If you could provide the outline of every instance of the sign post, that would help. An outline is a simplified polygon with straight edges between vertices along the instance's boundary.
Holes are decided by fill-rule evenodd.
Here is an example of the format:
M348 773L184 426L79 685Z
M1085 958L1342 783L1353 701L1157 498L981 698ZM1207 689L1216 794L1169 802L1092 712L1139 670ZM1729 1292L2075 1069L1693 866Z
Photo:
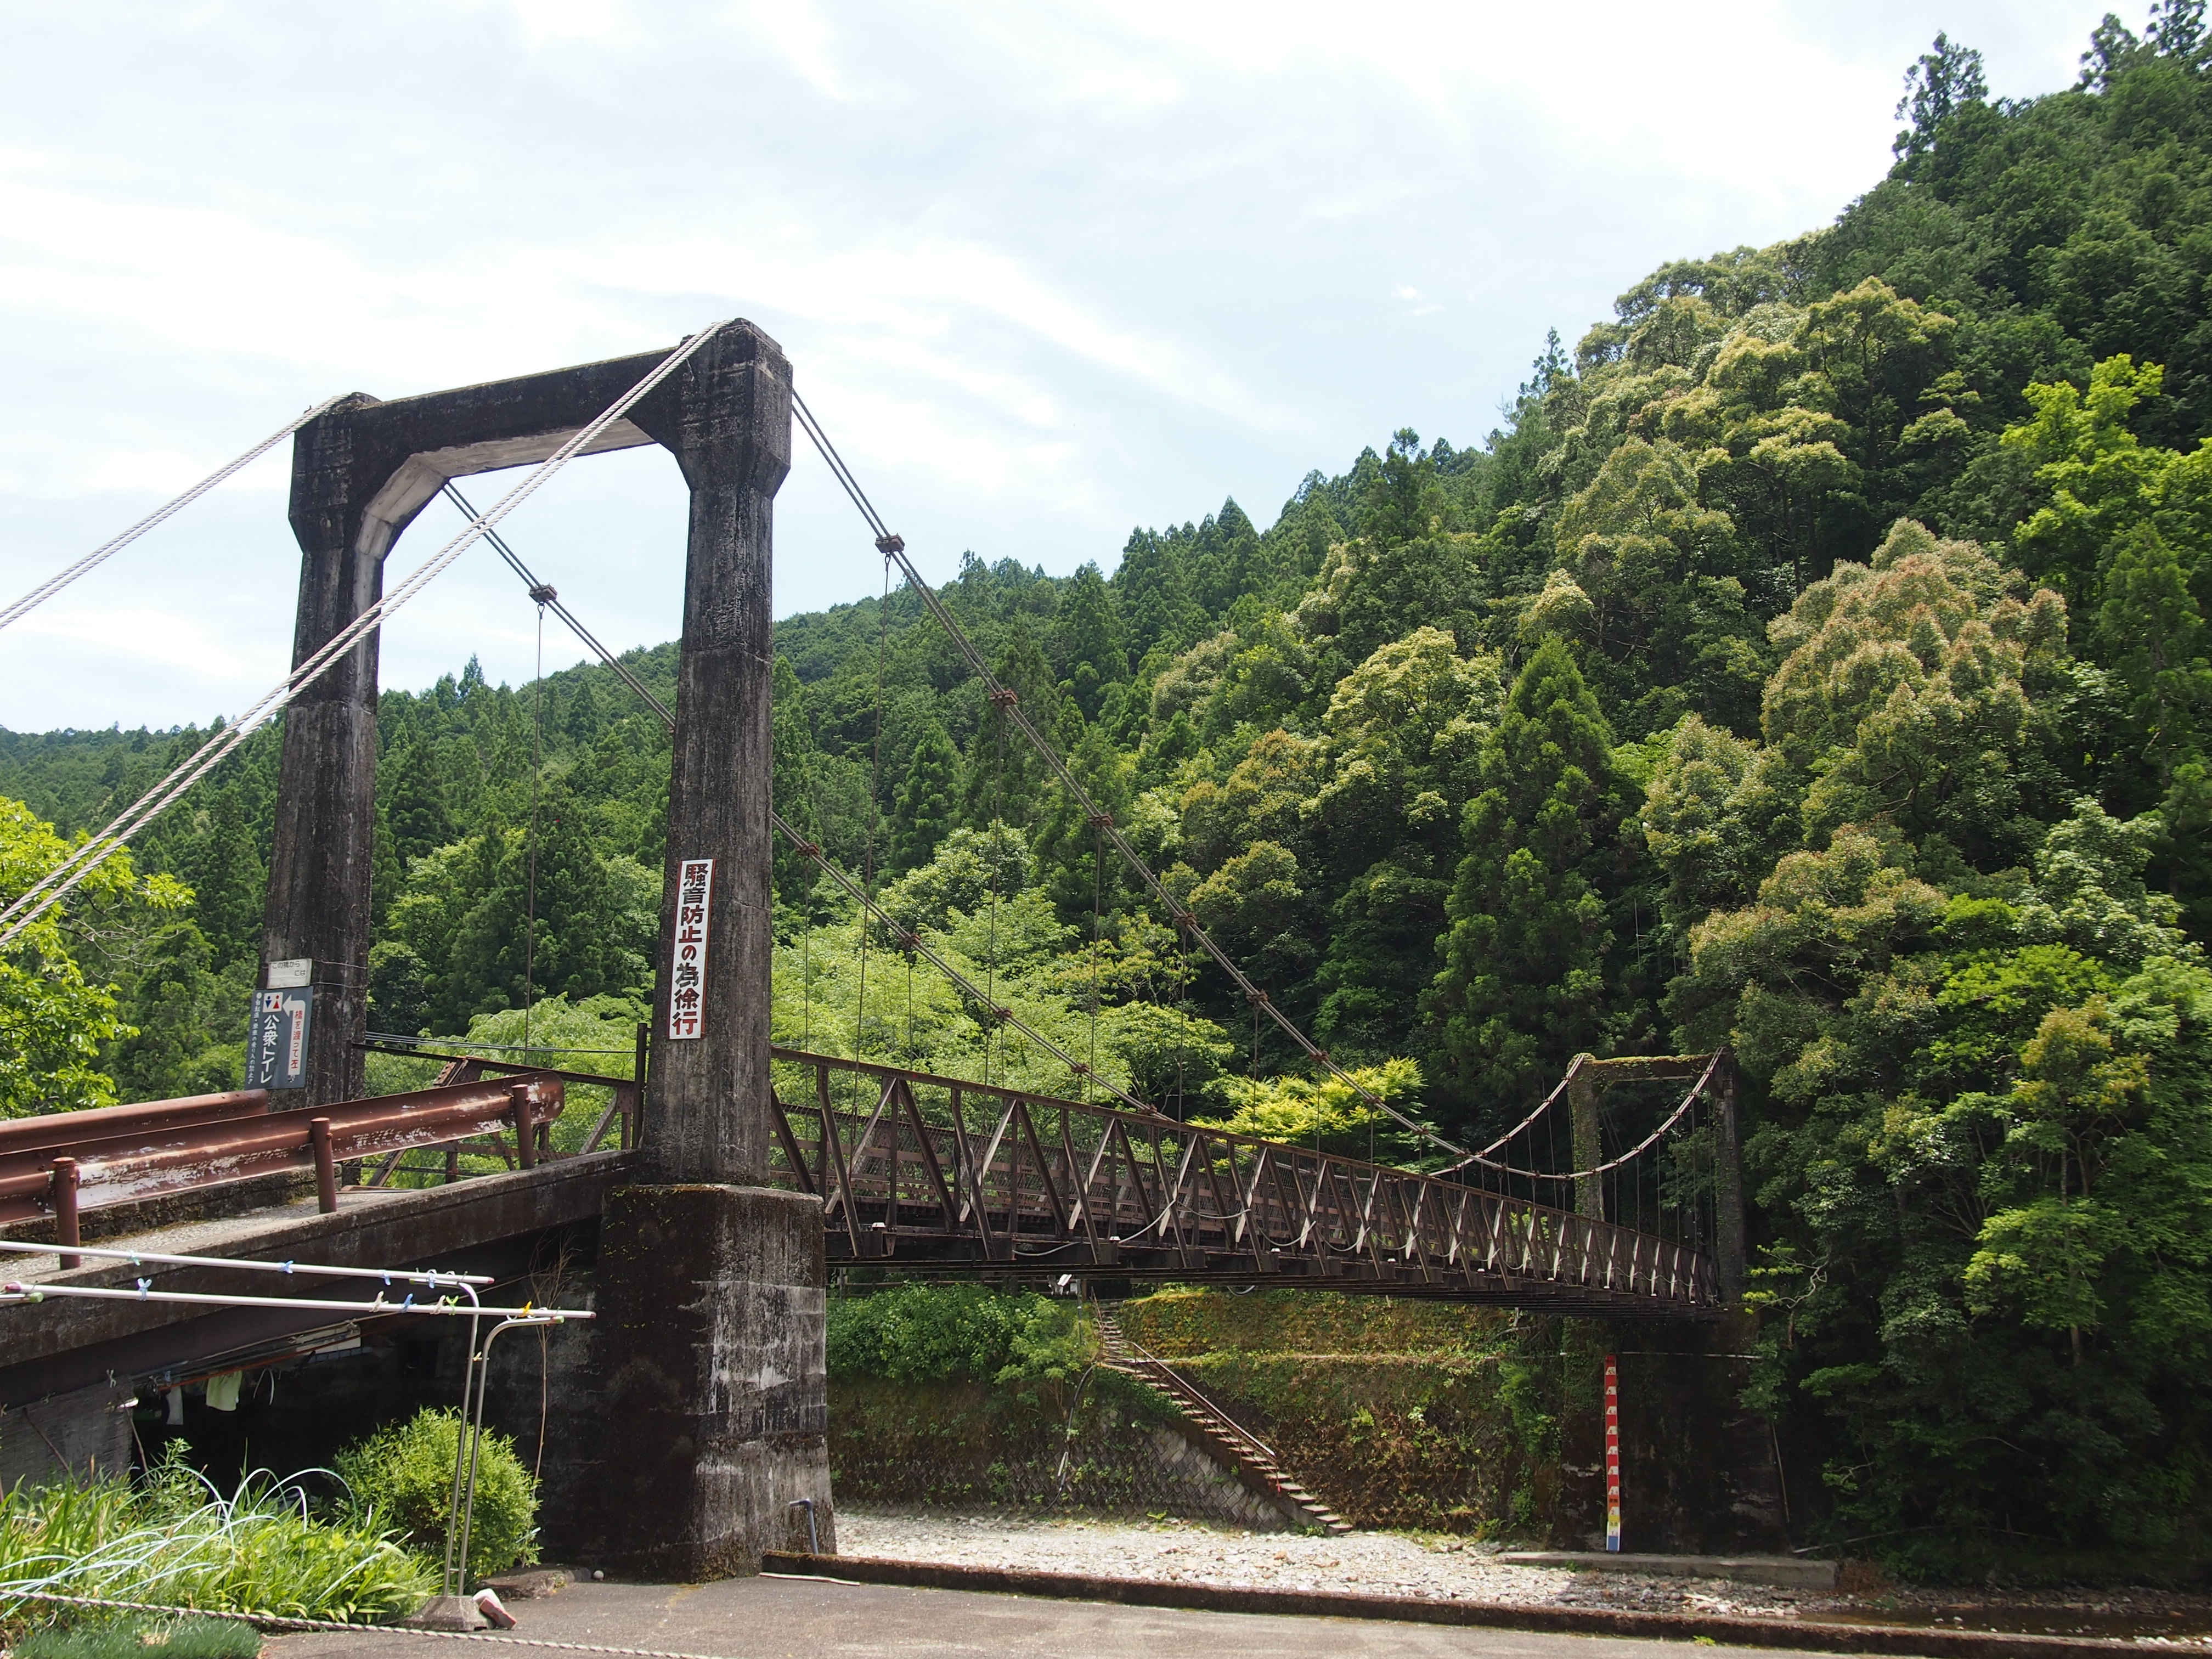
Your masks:
M1617 1553L1621 1549L1621 1502L1617 1357L1608 1353L1604 1360L1605 1453L1607 1518L1606 1550Z

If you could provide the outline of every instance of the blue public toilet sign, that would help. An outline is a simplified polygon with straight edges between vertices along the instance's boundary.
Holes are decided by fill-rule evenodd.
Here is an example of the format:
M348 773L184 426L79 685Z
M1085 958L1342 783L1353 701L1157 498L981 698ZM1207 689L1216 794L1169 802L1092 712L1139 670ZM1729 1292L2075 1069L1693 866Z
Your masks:
M256 992L249 1030L245 1086L282 1090L304 1087L311 1028L313 990L308 984L283 985L282 980L295 976L281 971L293 964L271 963L270 979L278 981L277 988Z

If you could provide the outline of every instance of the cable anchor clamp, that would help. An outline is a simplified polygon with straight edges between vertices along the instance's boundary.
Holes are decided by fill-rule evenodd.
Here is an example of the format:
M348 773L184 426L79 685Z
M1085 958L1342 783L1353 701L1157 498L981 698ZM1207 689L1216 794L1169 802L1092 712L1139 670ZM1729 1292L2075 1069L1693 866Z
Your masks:
M1088 823L1095 829L1103 829L1114 827L1115 817L1110 811L1102 811L1088 814Z
M1011 688L1001 688L988 694L988 700L994 706L1002 708L1013 707L1020 702L1018 693Z
M528 597L541 606L557 600L557 591L551 584L540 583L527 589Z
M879 551L887 556L904 552L906 545L902 538L894 533L887 533L876 538L875 545Z

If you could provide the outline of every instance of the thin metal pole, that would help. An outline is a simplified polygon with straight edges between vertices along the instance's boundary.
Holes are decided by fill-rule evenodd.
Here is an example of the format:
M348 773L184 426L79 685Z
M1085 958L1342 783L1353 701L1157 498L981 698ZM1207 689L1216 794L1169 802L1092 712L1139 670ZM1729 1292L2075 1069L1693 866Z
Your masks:
M169 1254L104 1247L82 1247L81 1255L141 1265L215 1267L313 1276L358 1278L425 1285L432 1288L445 1286L488 1286L496 1282L492 1277L424 1270L386 1269ZM21 1240L0 1239L0 1249L34 1255L51 1254L50 1247Z
M483 1431L483 1413L488 1389L489 1359L491 1345L502 1332L520 1326L541 1326L559 1322L549 1316L533 1314L504 1320L488 1334L477 1355L479 1376L476 1389L476 1414L473 1430L469 1431L468 1478L465 1503L460 1513L461 1527L458 1564L465 1578L472 1523L473 1500L477 1478L478 1455ZM449 1522L448 1532L451 1547L452 1528Z

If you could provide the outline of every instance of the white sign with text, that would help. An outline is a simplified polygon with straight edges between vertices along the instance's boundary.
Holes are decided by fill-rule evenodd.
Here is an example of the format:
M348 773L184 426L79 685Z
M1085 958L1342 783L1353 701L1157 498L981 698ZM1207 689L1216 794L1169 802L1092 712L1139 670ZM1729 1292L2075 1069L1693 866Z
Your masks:
M684 860L679 866L678 899L667 1034L671 1040L696 1039L702 1035L702 1019L707 988L708 947L714 859Z

